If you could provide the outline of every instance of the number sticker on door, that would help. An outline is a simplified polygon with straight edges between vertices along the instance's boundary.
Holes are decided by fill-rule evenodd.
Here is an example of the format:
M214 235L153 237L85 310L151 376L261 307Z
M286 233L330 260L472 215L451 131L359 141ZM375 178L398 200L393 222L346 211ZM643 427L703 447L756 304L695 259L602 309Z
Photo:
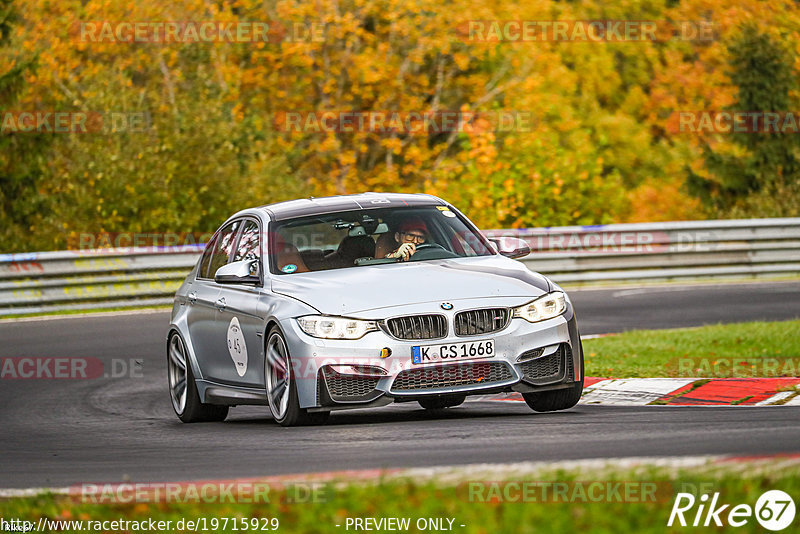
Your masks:
M227 343L230 355L235 365L236 371L241 378L246 373L248 361L248 355L244 337L237 317L233 317L229 325L227 332Z

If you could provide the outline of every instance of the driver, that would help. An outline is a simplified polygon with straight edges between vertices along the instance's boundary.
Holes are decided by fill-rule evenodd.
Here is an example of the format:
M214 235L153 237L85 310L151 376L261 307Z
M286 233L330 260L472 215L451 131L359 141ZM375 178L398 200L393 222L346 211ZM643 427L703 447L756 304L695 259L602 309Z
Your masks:
M423 220L419 218L409 218L399 224L394 237L396 247L395 250L386 255L386 258L402 258L403 261L408 261L415 252L417 246L425 243L428 232L427 226Z

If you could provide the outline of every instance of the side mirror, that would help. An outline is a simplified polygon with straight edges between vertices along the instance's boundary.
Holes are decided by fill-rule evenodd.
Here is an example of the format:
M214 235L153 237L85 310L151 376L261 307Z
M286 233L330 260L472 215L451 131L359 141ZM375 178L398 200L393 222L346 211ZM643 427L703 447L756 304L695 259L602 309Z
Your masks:
M511 237L497 237L489 239L495 245L499 254L514 259L521 258L530 254L531 250L528 244L522 239Z
M234 283L245 284L256 284L260 283L259 268L259 261L254 259L248 259L234 262L224 265L217 270L214 278L216 283L225 284L230 284Z

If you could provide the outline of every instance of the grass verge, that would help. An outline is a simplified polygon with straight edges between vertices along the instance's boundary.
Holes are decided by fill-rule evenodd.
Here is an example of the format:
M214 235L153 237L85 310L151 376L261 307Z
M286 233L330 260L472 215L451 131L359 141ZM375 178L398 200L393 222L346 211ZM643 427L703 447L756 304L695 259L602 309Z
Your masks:
M776 322L753 322L668 330L640 330L584 341L585 371L586 376L614 377L759 377L800 376L800 320Z
M261 530L273 518L278 518L279 531L295 533L348 532L348 518L408 518L411 527L400 531L419 532L433 529L418 528L417 520L433 519L452 527L446 530L468 533L540 532L643 533L679 532L681 527L666 528L678 492L690 493L699 499L700 495L719 492L719 504L745 504L754 507L760 495L769 490L779 489L795 496L800 492L800 463L794 458L789 460L755 460L751 464L739 462L717 462L683 468L648 465L638 467L538 469L493 476L490 465L481 474L464 469L459 476L418 476L372 482L329 483L316 489L315 498L297 501L296 486L269 491L269 497L256 503L219 501L189 502L149 502L110 504L85 503L62 495L44 495L0 501L0 514L5 520L20 519L37 524L41 518L59 521L91 521L111 521L119 519L130 521L173 521L167 532L182 531L175 528L180 520L205 521L206 531L227 532ZM764 532L754 516L744 526L735 529L726 523L726 514L722 514L723 527L714 529L719 532ZM684 515L691 525L697 511L696 506ZM111 532L125 531L106 524L103 530ZM77 532L79 528L72 524L60 531ZM252 528L254 518L259 528Z

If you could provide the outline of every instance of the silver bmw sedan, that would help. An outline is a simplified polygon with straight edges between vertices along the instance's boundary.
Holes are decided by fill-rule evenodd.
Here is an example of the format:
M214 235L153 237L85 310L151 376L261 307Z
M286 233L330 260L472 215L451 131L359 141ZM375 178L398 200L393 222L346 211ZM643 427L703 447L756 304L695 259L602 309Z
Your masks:
M173 408L183 422L224 420L231 406L249 404L268 405L275 421L284 426L324 423L333 410L379 407L395 402L417 402L425 410L440 410L461 405L466 396L518 392L534 411L563 410L576 405L583 387L583 353L571 300L559 286L515 260L531 252L526 243L512 238L489 241L460 211L445 201L427 194L364 194L295 200L244 210L230 217L214 234L197 263L176 293L167 340L168 379Z

